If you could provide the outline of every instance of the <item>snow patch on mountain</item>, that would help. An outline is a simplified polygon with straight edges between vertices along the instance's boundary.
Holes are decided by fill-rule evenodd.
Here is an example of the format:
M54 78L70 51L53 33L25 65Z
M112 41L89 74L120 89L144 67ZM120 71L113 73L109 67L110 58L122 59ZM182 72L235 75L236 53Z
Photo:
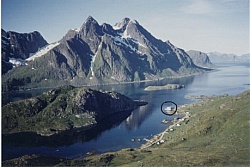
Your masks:
M122 38L131 38L131 37L128 32L127 29L127 25L126 28L123 33L122 36Z
M28 65L25 60L21 59L9 58L9 63L13 64L13 68L14 67L22 65Z
M110 37L113 39L114 39L114 43L117 45L123 46L121 45L123 45L129 48L131 48L129 49L135 52L137 51L134 47L130 45L128 41L126 39L119 37L121 36L117 36L107 35Z
M115 24L114 26L111 27L115 30L118 30L122 28L123 27L119 24Z
M80 28L75 28L70 30L77 32L77 34L80 30Z
M55 42L55 43L50 44L41 49L34 54L30 56L30 57L25 60L27 61L33 61L37 58L42 56L49 52L50 50L54 48L60 44L59 42Z
M97 51L95 55L92 55L91 65L90 68L92 77L91 75L90 79L93 79L91 78L95 76L93 68L95 59L96 59Z
M94 55L91 55L92 58L90 67L91 75L90 79L94 79L92 78L95 77L94 71L93 68L96 57L99 49L101 49L102 45L102 43L100 43L96 52Z

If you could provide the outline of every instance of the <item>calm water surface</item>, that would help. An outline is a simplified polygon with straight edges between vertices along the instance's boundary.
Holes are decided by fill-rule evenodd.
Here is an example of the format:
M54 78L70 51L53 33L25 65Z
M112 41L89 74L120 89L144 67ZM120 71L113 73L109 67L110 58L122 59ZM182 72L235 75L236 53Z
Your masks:
M132 142L131 139L139 139L148 138L164 130L169 125L160 123L164 119L170 120L178 116L167 116L162 114L160 108L161 104L167 100L173 101L179 105L190 103L194 101L194 100L184 98L187 95L217 95L224 94L235 95L244 91L250 89L250 67L248 63L243 64L219 64L219 71L204 74L190 77L174 79L166 79L161 81L157 81L144 83L137 83L94 87L95 89L110 90L117 91L126 95L133 99L143 100L149 102L148 105L141 107L126 115L125 120L120 118L119 116L113 117L103 121L101 125L90 131L79 131L68 134L63 134L59 136L46 138L37 136L37 135L28 133L9 136L3 138L2 155L3 160L17 157L29 154L35 154L73 158L85 155L88 152L94 151L99 153L118 150L124 148L133 148L138 147L144 143L144 141L136 142ZM3 94L2 102L5 103L38 95L47 90L35 90L11 94ZM153 85L164 85L170 83L175 83L185 85L185 89L171 90L144 91L145 87Z

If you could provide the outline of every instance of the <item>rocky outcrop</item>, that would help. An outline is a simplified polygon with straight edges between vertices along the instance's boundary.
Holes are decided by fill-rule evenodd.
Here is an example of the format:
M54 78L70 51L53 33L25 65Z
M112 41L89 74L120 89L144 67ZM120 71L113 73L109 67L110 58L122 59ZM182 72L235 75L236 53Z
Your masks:
M31 53L35 53L36 52L43 47L48 44L46 40L44 39L40 33L36 31L29 33L19 33L11 31L5 32L2 28L2 40L4 40L5 52L7 55L8 51L11 56L12 54L12 58L18 58L25 59L29 57Z
M3 133L28 132L34 132L45 135L50 135L74 128L91 127L93 126L106 117L125 112L129 112L141 105L145 105L145 103L134 101L127 97L117 92L102 92L85 88L77 88L70 86L63 87L49 91L40 96L8 104L2 107L2 111Z
M2 75L11 69L12 69L12 66L17 66L19 62L20 64L31 55L31 54L36 52L43 47L48 44L47 42L42 36L39 32L35 31L31 33L19 33L11 31L6 32L5 30L1 29L1 40L2 48L1 52L2 58Z

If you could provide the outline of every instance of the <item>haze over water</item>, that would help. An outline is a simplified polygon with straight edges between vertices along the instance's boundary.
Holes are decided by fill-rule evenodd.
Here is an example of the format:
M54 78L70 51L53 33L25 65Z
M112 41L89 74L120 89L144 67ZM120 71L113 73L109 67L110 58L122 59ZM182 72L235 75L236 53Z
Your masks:
M103 124L95 130L88 132L80 132L75 135L71 136L70 135L55 139L52 138L43 140L36 140L40 142L26 140L30 137L28 136L15 136L15 146L7 146L4 144L2 149L3 160L29 154L34 154L55 156L72 158L82 156L89 152L94 150L98 153L117 150L124 148L131 148L138 147L145 142L141 141L132 142L131 139L140 140L144 138L150 138L154 135L164 130L169 124L163 124L160 122L164 119L171 120L178 115L166 116L161 113L160 107L163 102L168 100L173 101L179 106L185 104L197 101L198 100L185 99L186 95L219 95L223 94L236 95L250 88L250 66L248 62L244 64L219 64L219 71L207 73L200 75L182 78L172 79L167 79L159 81L155 81L144 83L137 83L92 87L96 89L109 90L117 91L124 94L133 99L146 101L150 103L135 110L124 120L119 120L119 118L114 118L103 122ZM5 94L3 101L5 102L18 100L42 93L43 90L33 90L31 91L23 92L12 94ZM155 85L164 85L170 83L185 85L185 89L169 90L144 91L144 87ZM7 140L3 138L3 143Z

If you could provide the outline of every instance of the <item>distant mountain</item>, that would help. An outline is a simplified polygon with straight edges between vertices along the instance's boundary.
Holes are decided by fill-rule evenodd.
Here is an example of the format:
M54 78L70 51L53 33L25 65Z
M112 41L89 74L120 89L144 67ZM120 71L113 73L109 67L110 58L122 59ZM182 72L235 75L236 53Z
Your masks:
M189 51L187 51L187 53L190 57L194 63L195 65L206 68L211 68L215 67L214 63L213 65L209 58L207 54L199 51L191 50Z
M14 67L12 66L17 66L25 63L24 59L28 58L31 54L36 52L41 48L48 44L47 42L42 36L39 32L35 31L31 33L19 33L11 31L6 32L5 30L1 29L1 40L2 48L1 52L2 58L2 74L6 73L8 71Z
M183 50L176 47L168 41L164 42L154 37L136 21L126 18L113 26L105 23L101 25L93 18L90 15L79 29L75 29L69 30L67 34L58 42L51 44L40 50L30 57L25 60L26 65L14 69L3 76L3 90L11 90L22 87L37 87L67 85L100 84L128 82L156 79L162 77L182 75L187 75L204 71L204 69L195 65L187 53Z
M242 62L246 62L250 63L250 53L246 53L248 54L244 54L238 57L238 60Z
M234 54L230 54L215 52L209 52L211 53L207 53L207 54L212 62L215 63L230 63L245 62L250 61L250 53L239 56Z

